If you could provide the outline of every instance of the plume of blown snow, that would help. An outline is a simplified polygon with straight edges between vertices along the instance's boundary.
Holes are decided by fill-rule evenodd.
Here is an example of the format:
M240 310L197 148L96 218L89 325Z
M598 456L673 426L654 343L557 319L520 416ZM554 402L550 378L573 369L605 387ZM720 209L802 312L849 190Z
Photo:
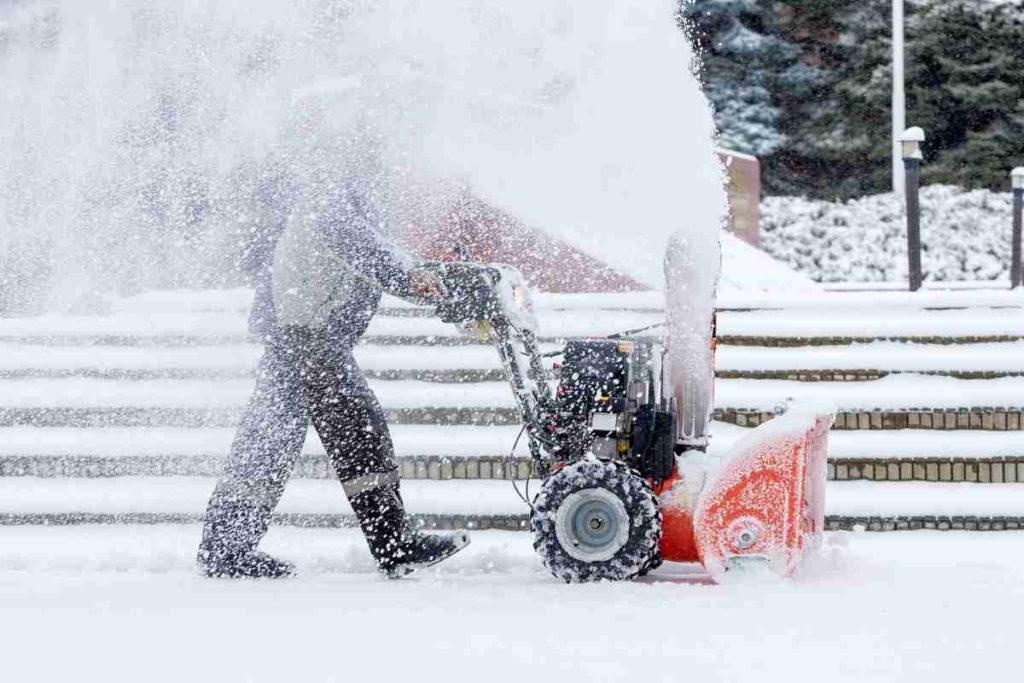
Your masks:
M371 125L379 178L396 206L440 200L437 195L466 188L522 221L548 231L650 286L661 286L664 252L671 236L681 232L717 274L718 235L725 199L709 107L692 72L693 55L674 18L675 0L583 0L309 0L293 3L138 1L102 4L55 0L48 2L6 3L0 8L0 69L6 90L0 109L7 133L0 140L0 311L40 305L79 307L97 292L127 293L155 287L214 286L236 282L235 257L251 229L263 219L261 199L276 181L274 160L294 149L296 102L312 94L345 111L342 119ZM352 159L338 158L339 173Z

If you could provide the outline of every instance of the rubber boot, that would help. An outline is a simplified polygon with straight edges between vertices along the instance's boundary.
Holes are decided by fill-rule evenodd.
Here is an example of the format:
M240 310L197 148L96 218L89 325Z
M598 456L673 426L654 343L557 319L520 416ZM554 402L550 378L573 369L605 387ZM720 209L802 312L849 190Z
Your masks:
M282 578L294 574L294 565L255 549L265 532L269 518L269 511L249 501L245 504L233 500L219 487L210 501L203 536L197 556L197 565L204 576L220 578Z
M201 547L197 559L201 574L211 578L228 578L271 579L288 577L294 575L294 568L291 563L275 558L266 553L256 550L239 555L228 556L209 551L206 547Z
M391 485L361 493L351 498L350 503L356 515L378 569L389 578L398 578L414 571L437 563L449 557L468 545L469 539L466 533L428 535L410 528L406 517L403 503L397 485Z

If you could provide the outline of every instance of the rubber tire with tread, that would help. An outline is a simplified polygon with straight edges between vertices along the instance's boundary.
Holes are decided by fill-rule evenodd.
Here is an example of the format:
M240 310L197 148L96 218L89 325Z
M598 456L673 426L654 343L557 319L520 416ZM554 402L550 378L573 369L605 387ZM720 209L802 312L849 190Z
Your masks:
M545 566L552 574L568 583L579 583L605 580L618 581L631 579L644 574L660 565L661 513L656 496L648 483L624 463L604 460L587 459L567 466L548 478L533 507L531 526L534 536L534 546ZM558 509L567 497L578 491L591 488L604 488L622 500L630 520L630 528L626 542L609 560L589 562L572 557L562 546L557 536L556 521Z

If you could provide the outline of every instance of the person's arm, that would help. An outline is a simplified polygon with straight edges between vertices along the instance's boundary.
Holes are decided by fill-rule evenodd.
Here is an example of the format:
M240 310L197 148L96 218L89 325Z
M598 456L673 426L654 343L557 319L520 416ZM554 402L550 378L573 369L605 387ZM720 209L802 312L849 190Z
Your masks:
M411 299L424 303L436 300L442 294L439 282L434 274L416 268L411 258L399 247L385 238L381 230L382 218L370 199L359 193L350 191L344 194L334 203L327 221L330 244L360 276L372 281L388 293L401 298Z
M381 216L369 199L354 191L348 191L340 194L332 203L324 222L329 248L334 249L359 276L371 281L389 293L398 296L409 296L412 261L402 250L386 241L381 231Z

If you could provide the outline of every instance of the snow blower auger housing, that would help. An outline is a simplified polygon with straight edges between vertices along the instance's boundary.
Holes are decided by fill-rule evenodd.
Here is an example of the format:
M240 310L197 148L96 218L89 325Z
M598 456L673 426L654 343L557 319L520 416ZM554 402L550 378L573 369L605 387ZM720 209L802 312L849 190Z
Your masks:
M805 552L820 543L823 528L826 455L832 416L829 411L805 412L794 409L754 430L722 460L698 454L675 455L676 423L674 406L664 388L663 344L652 338L597 338L568 340L556 355L561 357L554 391L549 383L536 333L537 327L529 292L519 271L509 266L457 262L434 265L446 293L436 312L444 322L459 324L494 343L521 414L535 468L544 484L532 504L531 524L535 547L550 573L568 582L629 579L642 575L664 561L701 562L715 581L753 564L784 576L796 571Z

